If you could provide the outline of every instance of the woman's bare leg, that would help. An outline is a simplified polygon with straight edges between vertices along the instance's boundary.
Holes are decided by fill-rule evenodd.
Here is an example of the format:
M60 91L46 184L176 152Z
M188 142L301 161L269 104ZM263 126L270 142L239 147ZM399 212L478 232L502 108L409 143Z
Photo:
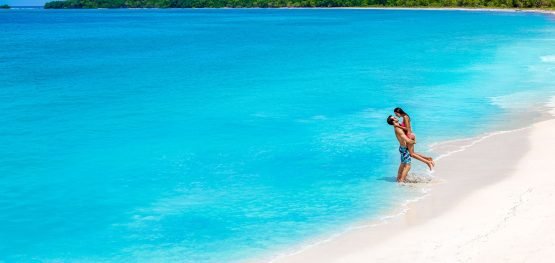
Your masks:
M414 150L414 144L407 144L407 147L409 151L411 157L412 157L426 164L429 168L431 171L435 163L432 161L434 160L430 157L424 156L418 153L415 153Z

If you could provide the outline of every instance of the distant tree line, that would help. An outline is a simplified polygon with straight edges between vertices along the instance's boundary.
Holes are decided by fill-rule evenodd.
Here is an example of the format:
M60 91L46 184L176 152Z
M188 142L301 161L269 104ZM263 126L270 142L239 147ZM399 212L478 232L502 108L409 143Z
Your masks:
M6 4L2 4L4 5L0 5L0 9L10 9L10 6Z
M44 7L56 9L65 8L200 8L207 7L216 8L231 7L235 8L242 7L248 8L253 7L267 8L268 7L373 7L465 7L477 7L524 8L555 8L555 0L68 0L64 1L54 1L46 3Z

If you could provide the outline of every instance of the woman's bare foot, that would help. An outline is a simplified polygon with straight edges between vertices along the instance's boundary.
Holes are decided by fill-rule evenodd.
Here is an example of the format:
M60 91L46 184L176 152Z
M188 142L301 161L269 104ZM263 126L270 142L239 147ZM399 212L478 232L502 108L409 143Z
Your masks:
M429 167L430 171L432 170L434 165L433 164L431 161L427 161L429 162L426 162L426 165Z

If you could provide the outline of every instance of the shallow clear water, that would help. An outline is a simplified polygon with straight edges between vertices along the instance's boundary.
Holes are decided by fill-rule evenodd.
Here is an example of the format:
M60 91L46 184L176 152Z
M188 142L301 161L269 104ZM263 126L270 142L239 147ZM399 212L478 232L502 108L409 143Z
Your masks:
M394 107L401 106L411 113L421 152L432 142L478 134L499 123L510 110L525 105L540 105L555 91L555 19L539 14L436 11L330 10L0 10L0 253L0 261L104 261L223 262L270 254L306 239L336 231L362 218L376 218L417 193L393 182L399 158L393 131L384 121Z

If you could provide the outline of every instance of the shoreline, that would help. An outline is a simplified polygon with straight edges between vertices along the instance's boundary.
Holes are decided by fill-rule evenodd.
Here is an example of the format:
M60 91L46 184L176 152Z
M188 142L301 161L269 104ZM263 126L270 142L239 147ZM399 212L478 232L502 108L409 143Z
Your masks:
M362 6L342 7L268 7L264 8L260 7L211 7L189 8L159 8L155 7L133 8L124 8L126 7L118 8L44 8L44 6L12 6L11 9L41 9L64 10L110 10L115 9L138 10L150 9L161 10L167 9L171 10L180 9L189 9L193 10L198 9L202 10L203 9L311 9L332 10L336 9L369 10L416 10L439 11L469 11L492 12L514 12L537 13L552 15L555 15L555 8L550 9L532 8L518 8L486 7L429 7L423 6L413 7L391 6L393 7L377 6L370 6L366 7Z
M522 8L512 8L490 7L427 7L423 6L417 7L397 7L393 6L391 7L289 7L267 8L257 8L260 9L332 9L342 9L365 10L405 10L409 11L413 10L420 11L467 11L490 12L512 12L519 13L517 12L532 13L538 13L551 15L555 15L555 9ZM238 8L241 9L253 9L251 8ZM232 7L227 9L233 9Z
M541 180L526 180L527 175L538 171L522 170L522 163L536 161L531 157L541 152L545 155L546 149L555 146L555 139L549 139L549 145L538 146L547 135L555 132L555 110L552 109L550 119L539 122L533 122L523 127L487 133L479 136L444 143L455 147L455 150L439 152L439 165L434 174L433 184L415 184L418 186L429 186L432 190L416 200L409 200L392 211L394 212L378 220L356 224L343 231L325 239L313 239L294 249L267 259L263 262L364 262L372 261L385 262L403 262L407 260L422 262L442 262L452 258L453 253L466 256L465 252L453 251L462 244L454 244L448 237L465 233L467 237L476 234L473 239L484 235L477 232L450 231L446 226L454 222L443 218L456 214L454 221L459 229L477 227L472 221L483 217L488 213L475 213L471 208L482 209L486 212L491 211L495 206L484 208L482 203L474 201L471 205L465 204L470 200L482 196L495 195L501 192L510 195L515 193L498 185L511 184L516 180L520 186L530 183L537 183ZM510 211L514 211L514 199L508 198L504 204ZM453 245L440 254L434 253L439 247ZM477 245L471 253L478 254L486 250ZM500 219L498 215L488 215L490 223ZM500 146L512 149L512 151L503 151L496 155ZM440 233L432 231L438 224L442 227ZM406 248L397 247L401 243L407 243ZM496 250L497 256L504 251L500 248ZM415 248L427 245L423 251ZM528 193L526 189L517 189L521 192ZM515 228L508 231L508 233L520 230ZM543 252L553 251L553 246ZM548 169L542 172L549 175ZM546 235L555 234L555 230ZM433 242L429 239L441 239ZM547 201L542 206L548 207ZM549 217L555 219L554 213ZM544 160L543 164L549 164Z
M548 9L526 8L516 8L486 7L475 7L477 8L469 7L339 7L335 8L320 8L323 9L365 9L388 10L418 10L441 11L471 11L494 12L518 12L539 13L550 14L555 15L555 9Z

